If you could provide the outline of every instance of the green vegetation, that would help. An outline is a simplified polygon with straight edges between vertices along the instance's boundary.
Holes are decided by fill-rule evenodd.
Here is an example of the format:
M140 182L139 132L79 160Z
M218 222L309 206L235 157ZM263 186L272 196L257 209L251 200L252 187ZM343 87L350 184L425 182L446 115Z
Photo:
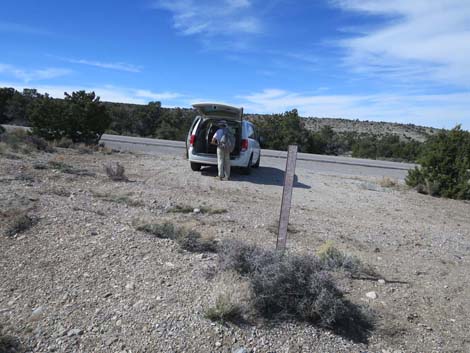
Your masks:
M253 117L250 120L258 127L260 135L265 138L264 148L279 150L287 150L288 144L297 144L301 152L332 155L341 155L351 152L353 157L361 158L398 160L409 161L415 161L421 152L421 143L417 141L407 140L401 140L398 135L388 134L381 136L377 136L372 134L348 132L339 133L334 131L330 126L324 126L318 131L311 131L306 129L304 121L298 116L298 112L294 109L283 114L265 115Z
M422 155L419 159L420 167L410 170L405 182L410 186L415 187L420 192L432 195L458 199L470 199L470 132L462 130L460 126L458 126L449 131L442 131L428 139L424 146Z
M30 105L29 112L29 119L31 123L33 134L43 137L49 140L59 140L64 137L68 137L74 142L82 142L90 144L96 144L111 122L111 118L106 109L94 92L88 93L84 91L78 91L71 94L65 93L65 100L55 100L46 95L37 99Z
M2 88L0 92L0 123L6 123L32 126L34 133L48 140L70 139L74 142L96 143L104 132L133 136L150 137L184 141L196 113L194 109L162 108L160 102L151 102L145 105L100 102L93 92L89 93L82 91L66 94L65 99L53 99L47 95L42 95L33 89L25 89L22 93L11 88ZM259 133L264 139L263 147L278 150L286 150L289 144L297 144L301 152L334 155L350 154L354 157L365 158L416 161L421 152L422 143L406 137L401 138L396 134L375 135L371 133L345 132L338 132L328 125L320 127L318 131L307 130L308 119L301 118L295 109L282 114L262 115L252 115L245 117L258 127Z

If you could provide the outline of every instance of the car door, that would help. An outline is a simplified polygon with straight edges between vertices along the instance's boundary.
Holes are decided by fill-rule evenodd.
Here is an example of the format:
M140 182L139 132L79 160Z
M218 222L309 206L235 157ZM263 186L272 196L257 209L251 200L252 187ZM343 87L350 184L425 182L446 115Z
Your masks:
M258 136L255 127L251 123L247 123L247 134L249 142L253 156L252 160L253 164L257 162L259 158L260 154L260 145L258 140Z
M193 121L189 130L188 133L185 143L186 143L186 157L188 160L189 156L189 152L190 138L195 128L195 127L201 119L201 116L196 116Z

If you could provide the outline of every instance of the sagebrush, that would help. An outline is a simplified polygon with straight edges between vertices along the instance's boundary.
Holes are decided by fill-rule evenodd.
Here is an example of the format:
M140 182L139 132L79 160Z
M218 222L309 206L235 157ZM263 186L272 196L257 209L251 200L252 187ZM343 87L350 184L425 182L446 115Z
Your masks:
M232 240L228 240L221 243L218 264L220 269L235 271L250 280L253 293L252 304L257 313L266 318L280 318L302 320L313 322L321 326L341 330L358 338L362 338L373 326L371 317L360 308L354 305L344 298L342 293L336 286L331 276L320 259L310 255L297 255L268 250L255 246Z

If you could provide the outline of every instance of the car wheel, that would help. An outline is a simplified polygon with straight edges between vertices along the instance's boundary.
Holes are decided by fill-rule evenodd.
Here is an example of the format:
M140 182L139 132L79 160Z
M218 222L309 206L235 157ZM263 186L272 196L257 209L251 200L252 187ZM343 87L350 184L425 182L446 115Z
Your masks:
M259 168L260 164L261 155L260 154L256 163L255 163L253 167L255 168Z
M201 169L201 165L200 163L190 162L191 169L194 171L200 171Z
M242 173L245 175L249 175L251 173L252 163L253 155L251 155L248 163L247 167L243 167L242 169Z

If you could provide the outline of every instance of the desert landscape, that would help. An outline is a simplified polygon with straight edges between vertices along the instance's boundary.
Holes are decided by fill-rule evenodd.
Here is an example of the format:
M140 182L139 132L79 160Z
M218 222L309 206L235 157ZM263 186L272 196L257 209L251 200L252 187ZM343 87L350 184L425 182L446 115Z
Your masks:
M39 152L25 153L5 151L0 155L1 258L0 319L6 351L55 352L437 352L465 352L470 350L469 297L470 203L419 194L405 186L402 180L316 173L298 166L288 236L288 253L293 254L316 254L326 243L357 259L370 270L371 276L354 277L340 271L332 275L346 299L370 312L373 325L360 339L309 322L275 318L271 320L247 314L243 322L211 320L207 314L222 290L241 295L250 290L249 284L232 280L218 270L219 253L211 251L186 251L172 239L162 239L143 230L150 224L169 224L196 232L218 244L230 239L274 251L282 187L282 172L271 165L267 158L250 176L234 173L231 181L219 181L213 168L204 169L201 173L191 172L184 156L120 153L106 149L56 148L54 153ZM103 167L117 162L125 168L126 181L112 181ZM24 214L30 222L24 231L16 222Z

